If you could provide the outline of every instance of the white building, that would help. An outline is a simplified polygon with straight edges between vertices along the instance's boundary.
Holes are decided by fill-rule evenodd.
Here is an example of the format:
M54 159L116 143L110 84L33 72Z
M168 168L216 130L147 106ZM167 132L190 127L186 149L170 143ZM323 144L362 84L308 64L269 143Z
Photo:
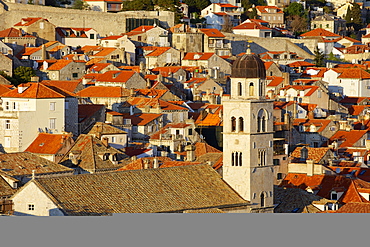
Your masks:
M78 108L78 101L73 95L55 87L51 88L44 84L36 83L20 84L17 89L15 89L2 95L2 106L0 112L0 143L6 152L22 152L30 145L37 136L39 132L43 132L60 134L64 132L71 132L77 136Z
M329 82L328 88L330 92L334 93L338 93L346 96L363 97L368 97L370 94L370 74L364 70L359 68L332 68L324 73L323 81Z
M72 46L70 47L75 48L78 46L82 46L89 45L94 46L98 44L98 40L100 37L96 30L95 30L91 28L77 28L61 27L57 27L56 30L56 40L68 46Z

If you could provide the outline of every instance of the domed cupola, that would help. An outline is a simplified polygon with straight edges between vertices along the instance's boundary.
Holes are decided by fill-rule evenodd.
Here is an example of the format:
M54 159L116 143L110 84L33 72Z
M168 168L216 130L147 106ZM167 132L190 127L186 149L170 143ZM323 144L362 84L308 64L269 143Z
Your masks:
M235 60L232 67L231 77L234 78L256 78L265 79L266 77L266 70L264 64L264 62L256 55L250 53L250 50L248 46L247 53L243 55Z

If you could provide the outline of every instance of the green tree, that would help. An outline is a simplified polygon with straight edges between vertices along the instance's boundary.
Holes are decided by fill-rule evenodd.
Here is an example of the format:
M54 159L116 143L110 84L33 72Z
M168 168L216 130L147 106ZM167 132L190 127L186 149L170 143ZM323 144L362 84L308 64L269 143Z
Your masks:
M5 73L4 71L0 71L0 75L2 76L14 85L18 85L19 84L17 80Z
M317 67L324 67L325 65L325 54L316 47L315 52L314 50L314 54L315 56L314 61Z
M287 16L298 16L302 17L306 15L306 13L302 4L295 2L294 2L290 4L289 5L284 11Z
M361 6L356 3L352 3L352 8L349 8L345 17L347 27L350 29L352 28L353 29L357 32L362 28L363 24L361 17Z
M122 7L122 11L140 10L145 10L150 11L154 10L154 5L152 1L153 0L134 0L132 1L124 1Z
M35 71L31 68L30 67L20 66L14 70L14 73L13 78L16 79L18 84L25 83L29 82L30 81L32 76L36 76L36 75Z
M86 10L90 9L89 3L88 5L86 2L85 2L81 0L75 0L75 1L72 6L72 9L77 9Z

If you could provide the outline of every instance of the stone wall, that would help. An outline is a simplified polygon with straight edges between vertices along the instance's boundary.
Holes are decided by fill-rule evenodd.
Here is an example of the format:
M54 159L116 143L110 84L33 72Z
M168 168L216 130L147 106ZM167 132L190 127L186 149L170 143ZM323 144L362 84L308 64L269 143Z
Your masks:
M0 31L10 27L19 22L21 18L30 17L40 17L48 19L53 24L60 27L79 27L94 28L100 35L105 36L112 34L118 34L126 32L126 18L135 18L152 19L156 18L160 20L160 23L165 29L174 25L174 13L167 11L128 11L116 13L109 13L93 11L59 8L46 6L11 3L5 3L0 0L0 17L2 20L0 23Z
M275 38L266 38L254 37L243 35L238 35L230 33L222 33L227 37L225 38L231 42L232 52L233 55L236 55L246 51L246 45L247 41L253 41L250 45L251 51L258 54L269 51L288 51L297 53L297 55L306 59L313 59L314 56L312 55L311 50L303 46L301 47L294 43L301 43L303 39L296 39L273 37Z

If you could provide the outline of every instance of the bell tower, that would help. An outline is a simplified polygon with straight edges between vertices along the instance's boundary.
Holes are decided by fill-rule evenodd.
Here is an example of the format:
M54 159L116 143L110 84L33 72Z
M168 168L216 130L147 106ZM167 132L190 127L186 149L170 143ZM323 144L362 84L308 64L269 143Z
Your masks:
M233 64L231 78L231 93L229 97L223 96L223 179L245 199L251 202L251 212L273 212L273 182L274 178L273 157L273 120L272 116L273 106L273 100L268 100L265 96L266 92L265 87L266 72L263 61L257 56L250 53L249 47L247 53L236 60Z

